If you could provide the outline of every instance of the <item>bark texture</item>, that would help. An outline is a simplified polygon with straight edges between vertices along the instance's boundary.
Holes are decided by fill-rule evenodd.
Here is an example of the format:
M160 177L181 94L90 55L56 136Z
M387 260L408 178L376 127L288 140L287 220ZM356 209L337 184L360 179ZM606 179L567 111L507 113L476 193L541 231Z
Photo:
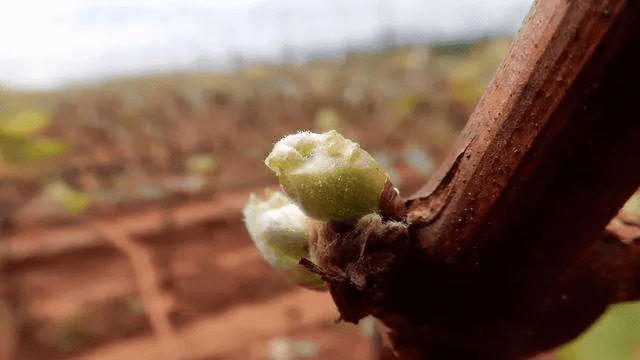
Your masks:
M406 200L411 245L403 271L383 312L377 315L386 326L396 355L404 359L521 359L552 348L577 336L613 302L640 298L640 247L634 237L623 234L638 226L611 219L640 184L640 121L638 113L640 74L640 10L636 0L540 0L533 8L504 61L444 164L424 188Z

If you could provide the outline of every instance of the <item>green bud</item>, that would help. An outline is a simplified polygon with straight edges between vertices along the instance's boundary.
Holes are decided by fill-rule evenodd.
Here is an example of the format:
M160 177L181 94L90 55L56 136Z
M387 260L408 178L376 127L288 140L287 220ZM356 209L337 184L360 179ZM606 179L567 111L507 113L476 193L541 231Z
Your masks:
M70 213L74 214L79 213L85 210L90 206L91 202L90 196L81 192L75 190L70 187L60 180L46 185L44 192L46 196L63 209Z
M322 221L338 221L354 223L362 216L376 211L387 176L381 166L365 151L360 148L358 144L345 138L336 131L332 130L322 134L303 132L287 136L276 143L273 150L264 162L276 173L279 181L285 191L303 210L309 216Z
M308 218L290 199L280 192L269 192L265 201L261 200L252 193L243 209L244 222L252 240L265 260L275 267L283 271L292 278L295 283L308 288L319 289L324 288L324 282L317 275L298 265L298 260L303 257L312 259L314 254L310 254L308 240L308 227L313 225L313 220Z

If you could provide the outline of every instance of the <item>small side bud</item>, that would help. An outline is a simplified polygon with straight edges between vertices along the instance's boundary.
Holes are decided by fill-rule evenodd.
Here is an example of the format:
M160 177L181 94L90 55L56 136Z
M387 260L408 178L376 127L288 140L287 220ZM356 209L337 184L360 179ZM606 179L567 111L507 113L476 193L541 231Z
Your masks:
M251 194L243 209L244 222L252 240L265 260L275 267L285 272L297 284L311 289L320 290L324 288L324 283L319 276L298 265L298 259L306 257L314 258L309 249L308 238L308 227L313 225L313 220L309 218L281 192L269 192L266 200L260 200L256 195Z
M332 130L322 134L303 132L287 136L275 144L274 148L265 161L266 165L276 173L279 181L285 191L303 210L309 216L322 221L335 221L355 223L361 216L377 211L381 194L388 176L377 162L356 143L345 138L336 131Z

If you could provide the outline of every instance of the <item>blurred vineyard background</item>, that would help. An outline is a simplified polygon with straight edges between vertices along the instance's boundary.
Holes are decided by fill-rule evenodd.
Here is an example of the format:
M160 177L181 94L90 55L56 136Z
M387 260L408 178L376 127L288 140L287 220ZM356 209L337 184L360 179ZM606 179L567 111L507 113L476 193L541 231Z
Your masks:
M382 163L405 196L418 189L433 172L457 136L507 50L511 38L501 37L462 42L390 47L378 52L350 51L337 60L315 59L303 64L247 63L228 73L173 73L121 78L95 85L50 92L0 91L0 299L0 359L333 359L371 359L371 325L357 327L333 322L338 315L328 295L297 289L262 260L244 230L240 210L249 193L276 186L274 177L262 162L275 141L286 134L303 129L318 131L336 129L355 140ZM639 359L640 309L635 305L613 310L605 322L608 343L593 338L557 353L561 359L605 359L591 351L612 345L620 359ZM631 203L626 211L639 222L640 205Z

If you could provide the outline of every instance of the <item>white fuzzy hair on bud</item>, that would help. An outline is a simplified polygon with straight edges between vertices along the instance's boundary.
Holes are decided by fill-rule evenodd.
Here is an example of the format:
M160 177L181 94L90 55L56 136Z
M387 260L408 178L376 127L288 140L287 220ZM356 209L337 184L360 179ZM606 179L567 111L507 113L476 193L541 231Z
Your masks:
M243 209L244 221L247 229L253 242L265 260L275 267L285 272L298 284L309 288L318 289L323 288L324 284L318 276L299 266L298 261L301 257L310 258L314 257L309 253L308 234L308 227L311 226L313 220L309 219L294 203L281 192L267 192L266 200L260 200L256 195L251 194Z

